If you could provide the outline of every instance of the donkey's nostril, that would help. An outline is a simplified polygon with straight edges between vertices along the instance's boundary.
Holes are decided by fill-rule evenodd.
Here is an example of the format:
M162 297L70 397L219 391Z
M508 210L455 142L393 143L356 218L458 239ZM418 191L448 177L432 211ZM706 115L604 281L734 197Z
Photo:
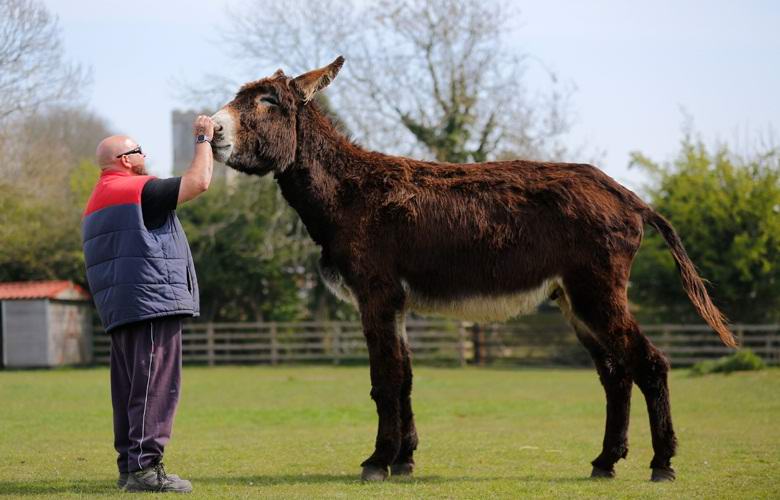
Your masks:
M217 132L221 132L223 130L223 126L219 124L215 124L214 130Z

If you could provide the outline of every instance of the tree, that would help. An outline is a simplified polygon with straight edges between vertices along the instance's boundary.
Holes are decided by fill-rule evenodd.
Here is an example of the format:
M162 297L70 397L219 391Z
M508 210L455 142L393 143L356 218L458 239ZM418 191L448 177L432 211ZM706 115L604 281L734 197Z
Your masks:
M71 101L80 94L82 88L90 79L88 72L81 67L65 60L60 31L56 17L52 16L43 4L35 0L0 0L0 124L22 111L27 114L35 112L41 105L61 104L66 100Z
M85 200L85 185L95 183L99 169L91 163L97 142L108 134L107 126L100 118L74 108L90 74L79 66L66 61L57 19L37 0L0 0L0 242L0 280L53 279L71 279L84 285L85 281L80 232L80 216Z
M86 283L81 244L81 215L89 195L99 175L99 169L93 162L95 145L104 137L110 135L107 125L98 117L79 110L55 108L35 115L11 120L13 135L0 153L0 272L0 281L10 281L34 279L69 279L81 284Z
M569 127L567 100L570 90L560 86L551 74L551 92L538 98L530 97L523 80L530 63L527 54L517 53L506 44L511 24L517 18L508 3L495 0L412 0L400 3L383 0L356 3L346 0L328 2L273 0L252 0L231 16L231 24L224 32L234 55L255 68L286 64L295 73L321 66L338 54L344 54L348 61L340 84L329 90L335 108L361 140L371 147L401 154L423 154L441 161L465 162L514 157L554 159L564 155L560 139Z
M727 146L721 146L713 153L703 144L686 135L677 159L670 165L658 164L639 153L634 153L632 163L651 174L653 181L648 190L653 207L670 220L680 235L690 256L704 277L711 282L711 293L716 304L735 322L768 322L780 320L780 149L771 148L759 154L740 156L732 153ZM681 321L695 320L695 313L682 292L673 260L659 235L648 231L633 268L631 296L643 309L643 314L662 320Z
M196 264L201 295L201 311L205 319L219 321L260 320L296 320L310 318L308 302L318 279L311 271L314 267L303 265L310 262L315 252L314 244L303 234L303 225L294 213L286 208L286 204L272 180L267 178L244 177L234 185L217 182L195 202L179 207L178 212L186 231Z
M282 63L288 73L300 73L330 62L335 54L344 54L349 61L340 84L318 97L321 105L345 133L352 134L370 147L396 153L422 155L444 161L463 162L522 156L552 158L563 156L559 140L568 127L566 100L569 91L552 81L553 92L537 99L530 97L522 82L529 60L525 55L512 53L504 46L512 13L507 3L466 0L411 1L399 5L385 0L356 3L346 0L335 2L252 0L230 15L231 25L222 31L233 54L257 76L258 66L274 69ZM327 292L317 274L318 253L295 214L280 197L276 187L242 176L232 195L224 196L207 193L208 202L179 210L192 244L208 317L215 319L277 319L307 316L307 310L319 318L355 318L356 312ZM226 102L239 85L212 74L201 85L181 85L181 96L191 108L194 102L209 108Z

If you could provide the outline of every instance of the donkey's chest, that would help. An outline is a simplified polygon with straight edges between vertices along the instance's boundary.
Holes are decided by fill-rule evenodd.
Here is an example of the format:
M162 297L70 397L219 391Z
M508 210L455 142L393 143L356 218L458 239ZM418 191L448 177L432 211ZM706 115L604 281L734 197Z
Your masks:
M464 294L456 298L448 297L438 297L411 287L406 281L402 280L405 296L406 309L422 314L437 315L459 319L484 322L489 321L503 321L519 315L531 313L560 286L560 278L552 277L545 280L538 286L517 292L500 294ZM323 268L320 273L328 289L342 300L352 303L355 307L360 308L356 296L335 268Z

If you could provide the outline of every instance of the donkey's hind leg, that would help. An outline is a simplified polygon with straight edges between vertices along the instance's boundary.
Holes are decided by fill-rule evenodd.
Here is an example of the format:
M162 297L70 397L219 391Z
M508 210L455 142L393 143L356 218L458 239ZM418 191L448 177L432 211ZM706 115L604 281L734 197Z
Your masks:
M604 275L577 276L565 281L566 293L571 303L574 315L582 320L594 334L607 353L626 368L630 376L643 393L647 404L654 454L651 464L653 481L670 481L676 478L670 462L676 448L676 439L672 424L667 377L669 364L664 356L641 332L635 320L629 311L625 281L604 279Z
M628 452L628 433L632 384L632 379L625 366L613 356L598 342L597 338L583 322L574 315L568 299L563 291L559 289L556 293L556 300L562 312L572 326L578 338L591 355L605 391L607 401L605 430L602 451L598 457L591 462L593 467L591 477L606 478L611 478L615 476L614 464L620 459L626 457Z
M636 328L630 339L633 377L645 397L649 419L654 455L650 466L652 470L651 480L656 482L665 481L673 481L676 477L675 472L671 465L671 459L675 453L677 443L672 423L667 375L670 365L663 353L659 350Z

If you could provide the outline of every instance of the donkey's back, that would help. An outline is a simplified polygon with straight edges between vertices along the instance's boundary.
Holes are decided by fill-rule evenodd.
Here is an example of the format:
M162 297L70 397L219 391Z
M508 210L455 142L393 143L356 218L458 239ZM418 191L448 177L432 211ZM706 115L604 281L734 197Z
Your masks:
M434 313L474 320L501 320L534 310L538 304L554 294L570 271L599 262L609 268L611 260L631 261L641 241L644 212L649 209L640 199L591 165L513 161L472 164L440 164L399 158L385 162L375 170L383 181L365 194L373 203L376 215L368 219L375 229L367 228L388 267L393 268L406 295L408 308L423 313Z

